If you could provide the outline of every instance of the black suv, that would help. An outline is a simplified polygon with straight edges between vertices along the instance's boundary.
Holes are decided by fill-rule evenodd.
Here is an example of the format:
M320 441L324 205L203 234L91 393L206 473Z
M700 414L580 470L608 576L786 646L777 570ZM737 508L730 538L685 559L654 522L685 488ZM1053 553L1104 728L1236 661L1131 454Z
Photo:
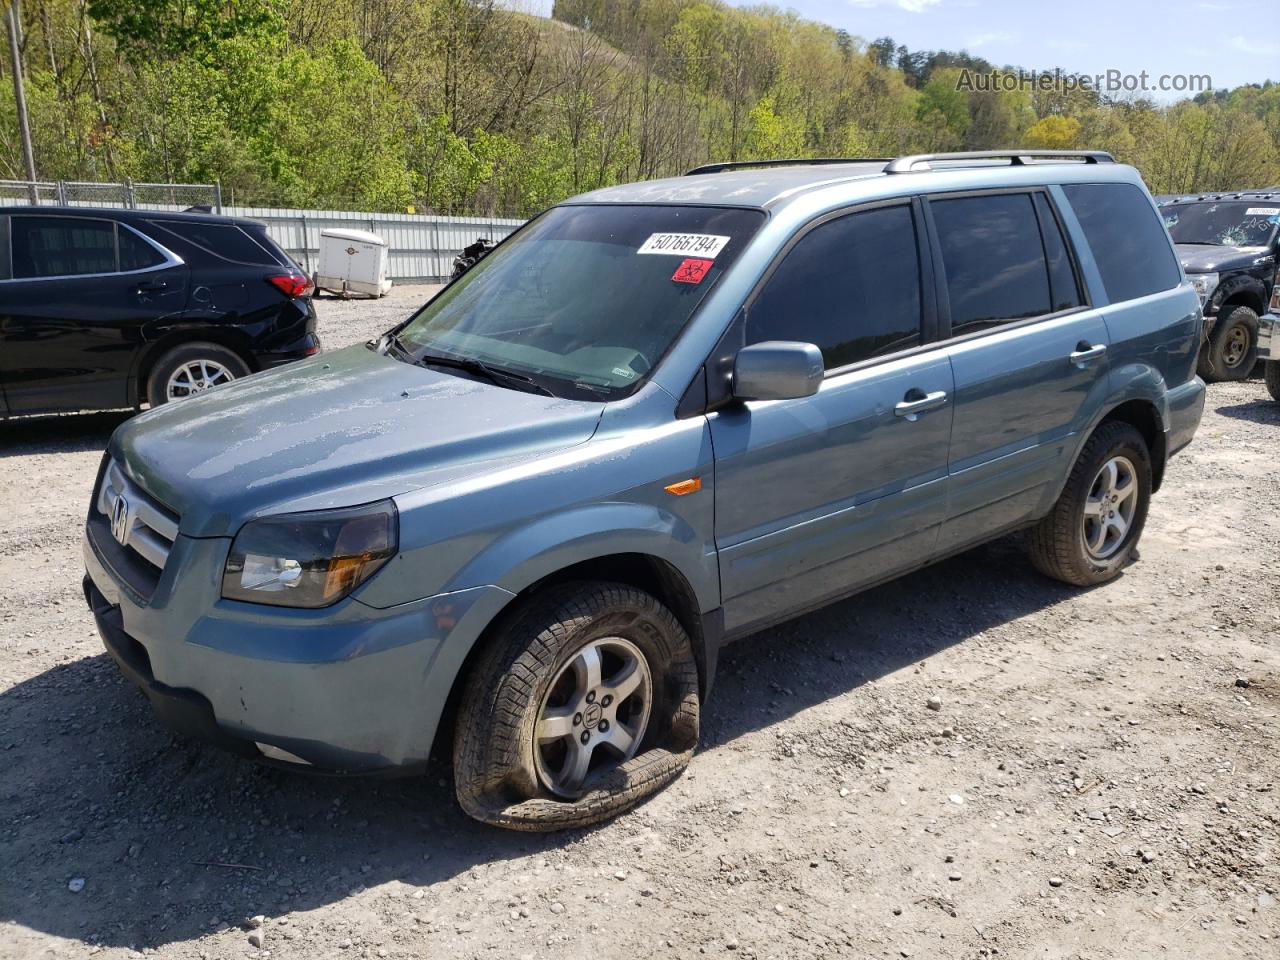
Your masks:
M1201 353L1198 372L1204 380L1242 380L1249 376L1257 362L1258 318L1264 312L1274 287L1280 250L1280 190L1180 196L1161 199L1160 210L1186 274L1199 293L1205 316L1217 316L1211 334Z
M198 213L54 207L0 207L0 412L3 416L162 404L319 351L311 283L302 269L268 237L260 223Z

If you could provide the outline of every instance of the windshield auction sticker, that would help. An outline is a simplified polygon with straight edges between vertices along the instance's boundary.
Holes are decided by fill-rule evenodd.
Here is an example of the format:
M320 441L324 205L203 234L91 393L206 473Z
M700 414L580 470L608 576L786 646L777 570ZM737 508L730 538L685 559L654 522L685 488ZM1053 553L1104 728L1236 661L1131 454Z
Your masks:
M1280 214L1280 207L1253 207L1246 210L1246 216L1266 216Z
M650 235L638 250L638 254L660 254L686 256L692 255L703 258L714 259L731 238L727 236L683 233L655 233Z

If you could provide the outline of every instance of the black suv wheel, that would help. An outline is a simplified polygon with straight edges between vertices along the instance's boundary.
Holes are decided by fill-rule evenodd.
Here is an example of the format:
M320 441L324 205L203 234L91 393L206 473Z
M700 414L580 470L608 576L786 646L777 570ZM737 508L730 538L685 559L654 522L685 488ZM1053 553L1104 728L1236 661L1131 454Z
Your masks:
M1249 307L1242 305L1231 305L1221 310L1202 355L1198 373L1207 382L1244 380L1250 375L1257 361L1258 315Z
M229 349L209 342L195 342L178 346L160 357L153 367L147 383L147 398L153 407L172 401L189 397L248 375L251 371L242 358Z

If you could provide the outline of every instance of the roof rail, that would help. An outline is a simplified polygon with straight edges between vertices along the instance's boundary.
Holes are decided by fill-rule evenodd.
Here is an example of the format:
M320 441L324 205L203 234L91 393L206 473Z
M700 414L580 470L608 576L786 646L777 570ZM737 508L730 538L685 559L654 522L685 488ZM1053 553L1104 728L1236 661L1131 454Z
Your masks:
M1011 166L1024 165L1026 160L1072 160L1091 164L1116 162L1111 154L1103 151L1033 149L1029 150L999 150L938 153L903 156L889 162L883 171L888 174L895 174L916 172L918 168L929 170L931 161L953 161L999 159L1008 159Z
M716 162L701 165L687 171L684 175L688 176L724 172L740 169L765 168L784 166L865 163L889 163L893 158L801 158L743 161Z

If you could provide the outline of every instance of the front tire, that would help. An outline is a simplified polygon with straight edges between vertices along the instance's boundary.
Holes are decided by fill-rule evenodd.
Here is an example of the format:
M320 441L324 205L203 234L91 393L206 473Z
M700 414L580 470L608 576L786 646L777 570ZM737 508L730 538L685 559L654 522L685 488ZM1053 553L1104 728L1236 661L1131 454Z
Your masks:
M1152 487L1151 456L1142 434L1129 423L1113 422L1101 425L1087 441L1052 511L1030 531L1031 560L1036 568L1048 576L1076 586L1088 586L1114 579L1129 561L1145 524Z
M1258 315L1250 308L1241 304L1222 308L1200 359L1198 371L1202 379L1211 382L1241 381L1248 378L1257 362L1258 326Z
M533 598L501 622L468 677L459 709L454 746L455 787L460 806L472 817L491 824L525 831L550 831L596 824L626 811L677 778L688 765L698 740L700 707L697 669L689 637L671 612L649 594L621 584L584 582L559 586Z

